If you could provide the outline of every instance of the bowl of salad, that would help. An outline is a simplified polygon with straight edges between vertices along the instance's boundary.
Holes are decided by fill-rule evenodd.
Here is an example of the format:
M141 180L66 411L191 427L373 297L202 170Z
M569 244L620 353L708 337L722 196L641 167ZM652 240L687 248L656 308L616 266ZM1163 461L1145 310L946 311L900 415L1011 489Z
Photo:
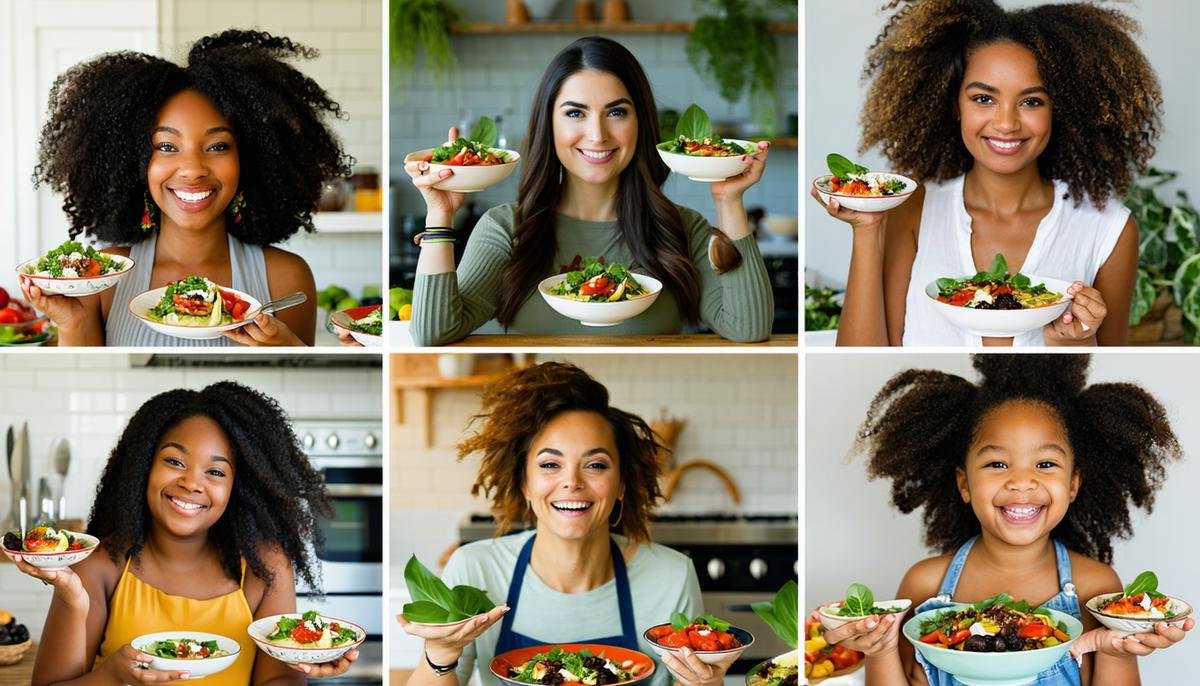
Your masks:
M862 584L854 583L847 588L845 599L819 608L821 623L828 630L833 630L847 623L856 622L871 616L882 617L889 614L897 614L902 618L913 602L909 599L899 599L876 601L870 588Z
M51 323L45 315L41 315L25 302L11 297L5 289L0 288L0 346L37 346L45 344L52 336Z
M313 609L302 613L291 613L261 618L250 624L247 630L249 635L259 648L271 657L288 664L320 664L334 661L361 644L366 639L366 632L361 626L344 620L322 616Z
M655 663L649 656L633 650L601 644L561 644L534 646L516 649L496 656L490 663L491 673L502 682L514 686L529 684L555 683L543 681L543 677L557 671L563 679L556 683L603 684L629 684L641 681L651 676L655 669Z
M740 656L743 651L754 642L754 638L749 632L731 625L726 621L712 615L702 615L690 620L681 613L674 613L670 622L649 627L642 635L658 655L664 656L668 653L677 654L686 646L705 664L715 664L734 656Z
M439 190L464 193L477 192L502 181L514 171L520 158L519 152L496 147L498 134L494 121L487 117L481 117L468 136L452 139L436 147L412 152L405 156L404 162L429 162L428 174L437 176L445 169L451 169L453 174L432 187Z
M47 526L36 526L26 531L23 537L16 532L8 532L3 536L2 547L5 554L14 561L18 558L36 567L46 570L62 570L80 562L93 553L100 539L90 535Z
M782 686L786 684L794 684L798 683L799 665L799 653L796 649L758 663L749 669L745 678L746 686Z
M616 262L606 264L603 258L584 257L578 269L544 279L538 285L538 291L550 307L560 314L588 326L601 327L617 325L640 314L650 307L661 292L662 283L653 277L632 273L623 264Z
M1140 573L1121 593L1101 594L1090 599L1084 607L1104 626L1121 633L1153 633L1155 624L1165 622L1173 626L1181 626L1193 610L1189 603L1157 592L1158 578L1151 570Z
M330 322L337 328L348 332L354 340L366 347L375 347L382 346L383 335L382 305L368 305L337 311L330 316Z
M219 338L223 332L241 327L253 320L262 304L254 297L240 291L220 286L202 276L190 276L184 279L137 295L127 304L130 313L156 332L177 338L202 340Z
M831 199L836 199L842 207L859 212L884 212L895 208L908 199L917 188L917 182L900 174L872 171L836 153L827 156L827 164L831 173L816 178L812 183L823 203L828 204Z
M1017 686L1033 683L1038 674L1060 660L1083 631L1082 623L1069 614L1046 608L1034 608L1024 601L1015 601L1005 594L973 604L953 604L949 607L918 613L901 627L903 634L927 662L951 674L960 682L969 686Z
M713 132L709 118L704 110L693 104L688 107L681 116L676 126L674 138L658 144L657 149L661 159L673 172L681 174L695 181L710 183L721 181L744 172L750 165L750 160L758 151L757 145L749 141L723 138Z
M46 294L80 297L96 294L116 285L117 281L128 273L134 265L133 260L127 257L103 253L90 246L68 240L44 255L21 263L16 270L19 276L29 280Z
M143 653L151 656L150 669L168 671L187 671L191 680L215 674L231 666L238 658L241 648L237 641L217 634L194 631L167 631L143 635L131 640L131 646Z
M988 271L961 278L944 277L927 284L925 292L938 312L956 326L976 335L991 337L1009 337L1028 331L1039 329L1062 315L1071 302L1066 292L1071 283L1058 279L1009 272L1004 256L998 253Z

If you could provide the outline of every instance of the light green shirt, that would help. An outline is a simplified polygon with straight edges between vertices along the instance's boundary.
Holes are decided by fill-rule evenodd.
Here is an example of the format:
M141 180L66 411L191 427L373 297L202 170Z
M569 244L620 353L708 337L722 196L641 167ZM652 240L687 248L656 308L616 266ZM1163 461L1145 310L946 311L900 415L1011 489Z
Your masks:
M621 634L615 578L595 589L581 593L562 593L548 587L530 567L526 572L520 594L520 607L514 609L513 631L549 643L567 643ZM651 543L639 546L627 569L639 650L656 659L656 670L649 683L653 686L665 686L673 680L650 646L641 636L646 628L669 621L672 613L681 612L691 618L703 613L699 584L691 561L683 554L665 546ZM442 578L449 586L468 584L485 590L492 601L501 604L506 601L515 564L521 548L533 533L525 532L468 544L458 549L447 563ZM477 666L481 684L500 684L489 670L500 634L501 622L497 622L463 651L457 670L459 684L465 686ZM624 537L613 535L621 548L629 543Z

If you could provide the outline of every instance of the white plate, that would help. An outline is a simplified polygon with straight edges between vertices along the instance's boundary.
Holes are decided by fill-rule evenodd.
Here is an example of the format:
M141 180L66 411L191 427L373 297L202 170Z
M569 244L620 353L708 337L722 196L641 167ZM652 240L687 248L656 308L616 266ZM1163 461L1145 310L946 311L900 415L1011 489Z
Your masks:
M758 153L718 157L695 156L665 151L658 147L658 152L662 160L672 171L686 176L691 180L708 183L719 182L742 173L750 166L750 159ZM725 139L726 142L735 143L757 150L757 144L749 141L734 139Z
M46 294L74 297L82 297L96 294L115 286L118 281L132 270L134 263L132 259L118 255L107 255L112 259L122 265L121 271L94 277L52 277L35 275L29 271L35 269L40 257L25 261L16 267L16 273L27 277Z
M330 315L330 321L336 328L346 331L357 342L365 347L379 347L383 345L383 336L356 331L350 327L354 321L366 316L372 311L382 309L382 305L370 305L351 308L335 312Z
M906 186L903 192L889 196L870 196L852 195L833 192L829 188L828 183L832 176L828 174L815 178L812 185L817 191L823 203L828 204L831 198L836 198L841 206L851 210L863 212L883 212L895 208L907 200L917 188L917 182L907 177L898 174L887 172L867 172L864 176L875 178L879 177L900 179L905 182Z
M936 300L939 292L936 280L926 285L925 291L935 309L957 327L973 334L985 337L1011 337L1024 332L1039 329L1061 315L1069 305L1072 298L1065 293L1071 282L1037 276L1028 275L1032 285L1044 283L1048 290L1062 294L1062 299L1053 304L1040 307L1015 310L984 310L952 305Z
M613 326L639 315L653 304L662 288L662 283L653 277L631 273L630 276L649 292L645 295L629 300L614 302L589 302L577 301L550 294L549 289L565 279L565 273L546 278L538 284L538 291L551 308L560 314L587 326L602 327Z
M220 338L223 332L239 328L251 322L261 307L261 303L252 296L234 289L221 286L224 290L233 292L241 299L247 301L250 305L242 320L219 326L189 326L175 325L154 321L148 317L148 311L159 304L167 287L165 286L136 295L128 304L129 312L154 331L169 336L183 339L204 340Z
M1160 622L1166 622L1170 625L1178 627L1183 624L1192 611L1192 607L1186 602L1169 596L1169 608L1175 612L1176 616L1170 620L1159 618L1136 618L1104 613L1098 609L1101 602L1122 595L1118 593L1108 593L1096 596L1086 602L1085 607L1100 623L1107 627L1123 634L1140 633L1154 633L1154 626Z
M843 606L841 601L819 608L820 620L826 630L832 630L850 622L858 621L866 618L871 615L851 616L841 616L836 613ZM901 612L895 613L901 620L913 602L909 599L895 599L891 600L877 601L873 605L886 609L900 608ZM887 615L873 615L881 618Z
M347 652L359 646L366 639L366 630L354 623L339 619L321 615L321 619L327 623L337 623L342 626L353 628L358 636L356 640L337 647L325 648L302 648L278 646L267 641L266 637L273 631L278 620L283 617L300 618L303 613L286 613L263 618L255 621L249 625L247 631L260 650L280 661L289 664L305 663L310 664L319 664L335 661Z
M711 665L727 660L732 656L740 656L748 647L754 643L754 637L746 630L731 626L727 631L734 635L742 645L736 648L726 650L710 651L696 650L692 651L703 663ZM658 643L649 636L649 632L665 624L649 627L643 634L643 638L660 657L669 653L679 655L680 648L665 646Z
M476 166L461 166L430 163L428 174L437 175L444 169L452 170L453 174L444 180L434 185L433 188L446 191L468 193L477 192L502 181L515 171L521 155L515 151L499 149L503 150L510 162L498 165ZM434 148L411 152L405 156L404 162L421 161L432 155Z
M15 562L17 555L24 561L36 567L49 571L63 570L82 561L94 552L98 545L99 539L87 534L68 531L74 538L83 542L86 547L80 550L55 552L28 552L12 551L3 547L4 553Z
M215 658L177 659L154 656L150 665L151 669L166 671L187 671L192 679L197 679L217 673L229 667L237 660L241 647L235 640L221 635L198 631L178 630L152 633L137 637L130 644L145 655L153 655L143 650L147 645L162 640L171 640L192 639L198 641L216 641L219 649L230 651L229 655Z

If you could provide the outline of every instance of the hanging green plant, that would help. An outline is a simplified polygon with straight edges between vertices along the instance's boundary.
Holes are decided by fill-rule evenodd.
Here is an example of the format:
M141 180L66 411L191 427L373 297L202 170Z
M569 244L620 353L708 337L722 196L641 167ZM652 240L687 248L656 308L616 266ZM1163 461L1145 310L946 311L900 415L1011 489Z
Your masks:
M1186 192L1177 190L1178 203L1170 204L1160 199L1155 189L1177 177L1175 172L1150 168L1124 199L1139 229L1139 270L1129 318L1130 325L1136 325L1155 309L1156 303L1171 304L1181 310L1182 338L1187 343L1200 345L1200 213L1192 204Z
M392 73L401 78L415 68L418 50L423 51L426 65L438 83L443 83L455 65L455 58L450 43L450 26L461 17L459 10L447 0L390 0L390 33L391 59L398 69Z

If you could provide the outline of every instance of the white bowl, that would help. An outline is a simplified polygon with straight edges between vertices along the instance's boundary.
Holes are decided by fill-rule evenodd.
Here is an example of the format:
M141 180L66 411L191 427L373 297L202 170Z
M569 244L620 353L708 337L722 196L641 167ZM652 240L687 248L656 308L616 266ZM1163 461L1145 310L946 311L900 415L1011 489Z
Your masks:
M614 302L587 302L577 301L550 294L549 289L565 279L565 274L556 275L542 280L538 285L538 291L551 308L562 315L575 320L586 326L603 327L617 325L640 314L651 306L661 292L662 283L653 277L631 273L630 276L649 292L645 295L629 300Z
M93 553L97 549L99 538L86 534L67 531L76 539L82 541L85 545L84 549L73 551L49 552L27 552L13 551L3 547L4 553L12 560L20 559L40 569L51 571L62 570L80 562Z
M1036 285L1043 282L1048 290L1063 294L1062 299L1055 303L1039 307L1016 310L984 310L952 305L936 300L939 292L936 280L926 285L925 291L937 311L954 325L970 333L985 337L1011 337L1024 332L1039 329L1061 315L1069 306L1071 298L1065 293L1070 283L1062 280L1029 275L1030 283Z
M383 345L383 336L356 331L351 326L355 320L365 317L372 311L382 309L382 305L367 305L334 312L330 317L330 322L337 328L348 332L355 341L366 347L379 347Z
M698 650L692 651L703 663L712 665L728 659L732 656L740 656L744 650L754 643L754 637L749 632L739 628L731 626L727 631L735 636L742 645L733 649L714 651L704 651ZM649 628L643 633L643 639L647 641L655 652L661 657L667 654L679 654L680 648L670 647L659 644L648 635L650 631L664 625L660 624Z
M510 162L498 165L478 166L458 166L430 163L428 174L437 175L444 169L452 170L453 174L444 180L434 185L433 188L445 191L469 193L477 192L502 181L514 171L520 159L520 153L510 150L504 150ZM403 158L405 163L425 160L432 155L434 147L410 153Z
M219 649L229 651L229 655L213 658L177 659L154 656L150 664L150 669L166 671L187 671L192 680L217 673L231 666L238 658L241 647L235 640L221 635L197 631L177 630L152 633L136 637L130 644L145 655L153 655L143 649L148 645L161 640L193 639L199 641L216 641Z
M831 198L836 198L841 206L851 210L862 212L883 212L895 208L907 200L917 188L917 182L907 177L898 174L887 172L868 172L864 176L875 178L879 177L900 179L905 182L906 186L903 192L889 196L866 196L837 193L830 190L828 183L832 176L828 174L816 178L813 182L813 186L817 191L823 203L828 204Z
M672 171L686 176L691 180L708 183L719 182L742 173L750 166L750 158L756 156L756 152L742 155L715 157L696 156L664 151L659 147L658 152L663 161ZM725 139L726 142L735 143L757 150L757 144L749 141L736 139Z
M243 292L228 287L220 286L225 290L235 293L239 298L248 302L250 306L241 321L217 326L183 326L154 321L148 317L148 312L159 304L167 287L163 286L137 295L128 304L129 312L154 331L176 338L196 340L204 340L220 338L223 332L239 328L251 322L262 305L257 299Z
M122 265L121 271L94 277L59 277L37 276L33 273L40 258L33 258L18 265L15 272L28 278L46 294L80 297L96 294L115 286L118 281L132 270L134 263L132 259L118 255L107 255L112 259Z
M1088 601L1085 607L1099 622L1108 628L1124 634L1139 633L1154 633L1154 626L1161 622L1165 622L1172 626L1180 627L1192 612L1192 608L1187 602L1169 596L1169 608L1175 612L1176 616L1169 620L1158 618L1135 618L1119 615L1104 613L1098 609L1100 603L1109 599L1121 596L1120 592L1097 595Z
M343 620L322 615L321 619L326 622L353 628L357 634L356 640L337 647L325 648L302 648L278 646L267 641L266 637L271 633L279 619L283 617L300 618L303 613L287 613L262 618L251 623L247 629L248 634L260 649L271 657L288 664L320 664L337 660L350 650L359 646L366 639L366 631L359 625Z
M836 613L842 605L841 601L819 608L820 620L826 630L832 630L851 622L856 622L871 616L883 617L887 615L840 616ZM893 599L895 600L875 601L874 606L887 609L899 608L901 612L893 613L902 619L913 602L909 599Z

